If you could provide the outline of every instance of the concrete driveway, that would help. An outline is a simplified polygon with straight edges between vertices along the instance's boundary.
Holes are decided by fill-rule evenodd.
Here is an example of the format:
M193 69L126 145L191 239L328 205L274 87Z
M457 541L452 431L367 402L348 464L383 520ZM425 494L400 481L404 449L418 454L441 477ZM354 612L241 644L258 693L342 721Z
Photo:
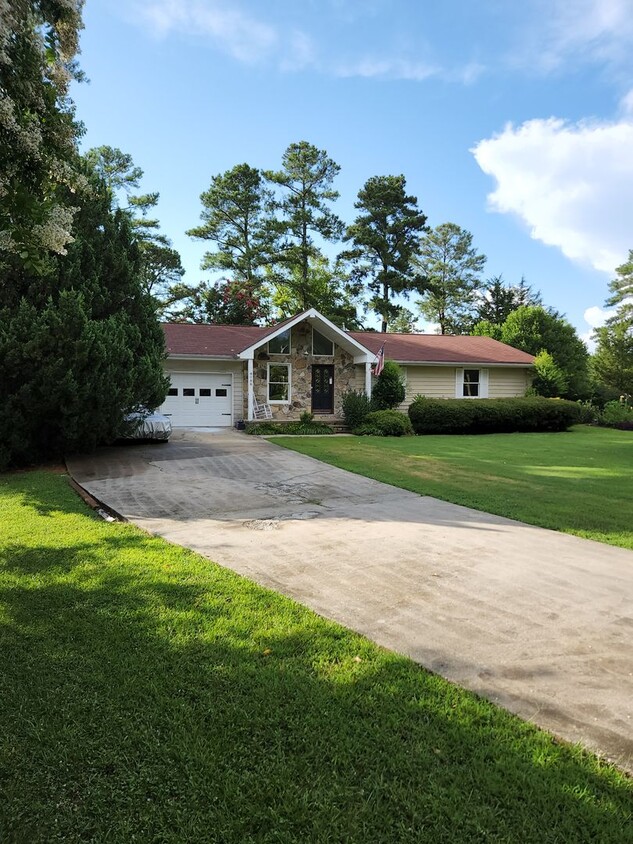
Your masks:
M170 443L116 447L67 461L72 476L95 497L146 530L190 548L353 629L572 742L580 742L633 772L633 552L530 526L411 493L345 472L262 440L233 432L216 434L176 431Z

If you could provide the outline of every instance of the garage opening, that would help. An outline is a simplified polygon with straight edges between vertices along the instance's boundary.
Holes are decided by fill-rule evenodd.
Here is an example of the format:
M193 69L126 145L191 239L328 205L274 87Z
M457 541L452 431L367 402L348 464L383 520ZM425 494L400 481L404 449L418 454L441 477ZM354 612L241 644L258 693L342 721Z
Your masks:
M172 425L176 427L228 427L233 424L232 413L232 379L230 374L167 373L171 383L166 399L159 409L161 413L171 417Z

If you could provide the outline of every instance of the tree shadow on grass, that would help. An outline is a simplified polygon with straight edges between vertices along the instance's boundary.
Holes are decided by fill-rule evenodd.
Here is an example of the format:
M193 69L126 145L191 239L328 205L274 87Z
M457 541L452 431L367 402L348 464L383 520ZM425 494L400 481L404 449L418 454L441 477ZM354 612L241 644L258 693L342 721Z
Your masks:
M399 842L412 841L624 842L631 796L627 783L614 772L504 712L293 603L183 551L126 528L105 539L99 556L86 541L52 555L50 547L14 548L4 564L13 574L28 573L27 584L0 588L0 751L0 840L8 842L102 841L219 842Z

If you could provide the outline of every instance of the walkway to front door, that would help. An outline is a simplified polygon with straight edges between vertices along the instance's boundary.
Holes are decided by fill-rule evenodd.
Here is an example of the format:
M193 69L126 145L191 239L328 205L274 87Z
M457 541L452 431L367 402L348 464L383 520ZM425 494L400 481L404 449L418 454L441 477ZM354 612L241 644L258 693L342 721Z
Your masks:
M312 413L332 414L334 410L334 365L320 365L312 364Z

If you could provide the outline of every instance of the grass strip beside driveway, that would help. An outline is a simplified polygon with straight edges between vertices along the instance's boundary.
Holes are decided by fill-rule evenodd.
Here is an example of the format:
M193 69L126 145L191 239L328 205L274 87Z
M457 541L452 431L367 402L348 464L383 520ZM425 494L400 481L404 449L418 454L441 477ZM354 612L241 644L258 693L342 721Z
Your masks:
M484 435L474 436L426 436L395 438L367 437L275 438L275 443L347 470L414 492L535 525L626 548L633 549L633 436L631 432L577 425L570 432Z
M548 735L355 634L188 551L145 534L131 526L99 522L59 476L33 473L0 477L0 842L71 842L375 842L622 842L630 831L632 787L627 777L583 751L556 742Z

